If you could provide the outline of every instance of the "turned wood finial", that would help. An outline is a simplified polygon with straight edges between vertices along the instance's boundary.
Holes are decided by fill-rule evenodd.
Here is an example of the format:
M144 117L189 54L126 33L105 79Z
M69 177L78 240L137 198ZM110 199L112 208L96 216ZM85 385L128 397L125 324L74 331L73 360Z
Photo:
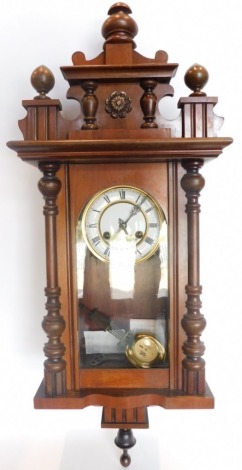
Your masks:
M129 454L128 455L128 450L132 448L136 443L136 439L133 435L132 429L119 429L118 432L117 436L114 441L117 447L121 448L123 451L123 453L120 458L120 462L123 467L127 467L129 466L131 462L131 458Z
M34 98L36 99L45 99L49 97L45 96L49 93L54 86L55 82L55 79L53 74L49 68L44 65L42 65L38 67L32 72L31 79L31 83L33 87L33 88L40 94Z
M206 93L205 93L201 91L204 87L208 81L209 75L206 69L206 68L201 65L197 64L193 64L187 71L184 78L185 84L194 92L189 96L206 96Z
M122 2L118 2L111 6L108 12L109 16L104 23L102 27L102 36L106 39L105 44L110 43L132 43L134 49L136 45L133 39L138 33L138 27L136 23L129 15L133 12L128 5Z

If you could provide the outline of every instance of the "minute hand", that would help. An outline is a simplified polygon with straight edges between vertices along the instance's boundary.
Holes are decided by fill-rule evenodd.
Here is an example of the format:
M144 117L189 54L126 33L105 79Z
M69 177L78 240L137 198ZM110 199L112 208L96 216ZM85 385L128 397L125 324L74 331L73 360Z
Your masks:
M121 228L122 229L123 229L127 235L127 231L126 229L128 221L135 215L136 215L139 210L140 212L140 206L137 205L131 209L130 213L127 219L124 221L121 219L119 219L119 232Z

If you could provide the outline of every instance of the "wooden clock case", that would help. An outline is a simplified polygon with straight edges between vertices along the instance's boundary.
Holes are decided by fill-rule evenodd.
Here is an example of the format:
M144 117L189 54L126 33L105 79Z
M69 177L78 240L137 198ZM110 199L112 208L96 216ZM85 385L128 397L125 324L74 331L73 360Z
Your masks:
M155 405L169 409L194 408L213 408L214 401L205 379L204 345L200 338L206 323L201 311L199 267L199 194L205 183L200 171L204 163L219 156L232 139L217 137L215 130L220 119L212 112L218 98L207 96L202 90L209 77L204 67L196 64L189 69L184 80L192 91L191 96L179 99L180 117L174 121L167 121L159 114L158 103L164 97L174 95L170 82L179 65L169 63L166 52L158 51L153 60L136 53L134 39L139 29L130 15L131 9L124 3L116 3L109 9L109 16L101 28L105 40L102 53L93 60L87 60L82 52L73 53L73 65L61 67L62 74L69 84L67 98L80 102L80 115L70 122L62 117L60 101L46 96L54 85L54 76L45 66L38 67L32 74L31 81L38 94L34 99L22 101L28 115L18 123L25 140L8 142L8 146L24 161L38 166L43 175L38 185L45 201L47 287L45 291L47 299L43 327L48 339L45 345L44 379L34 399L34 407L49 409L80 409L90 405L103 406L102 427L120 428L116 444L125 450L121 461L124 466L129 464L128 450L135 442L130 428L148 428L147 407ZM169 298L168 307L169 342L167 367L143 369L123 368L81 368L78 360L76 263L75 254L75 227L80 210L95 193L106 187L125 184L141 187L153 194L163 207L168 221ZM98 289L99 277L92 279Z

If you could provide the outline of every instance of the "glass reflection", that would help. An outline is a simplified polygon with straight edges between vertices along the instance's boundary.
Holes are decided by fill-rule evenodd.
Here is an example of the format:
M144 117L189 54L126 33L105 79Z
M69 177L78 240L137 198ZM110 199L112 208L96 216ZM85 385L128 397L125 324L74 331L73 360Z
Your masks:
M139 240L131 234L146 230L133 218L131 228L127 224L124 231L116 227L110 228L109 218L114 219L113 215L114 205L102 220L102 233L109 232L110 236L108 240L109 262L105 262L94 255L87 245L83 232L83 213L80 215L76 230L77 286L78 290L78 330L80 349L80 368L129 368L168 367L167 352L168 296L167 249L167 224L164 219L161 227L158 247L151 257L137 264L137 252ZM120 219L126 223L128 210L129 215L133 209L124 204L125 212Z

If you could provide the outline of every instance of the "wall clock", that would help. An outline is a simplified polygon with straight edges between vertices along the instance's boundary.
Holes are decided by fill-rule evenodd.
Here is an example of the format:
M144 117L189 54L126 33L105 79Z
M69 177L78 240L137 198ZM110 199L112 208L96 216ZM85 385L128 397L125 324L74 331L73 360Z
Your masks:
M219 156L232 139L215 135L221 119L212 112L218 98L206 96L203 90L208 78L207 70L196 63L185 74L185 82L191 91L190 96L179 99L178 107L181 111L179 118L169 123L160 115L158 104L162 97L174 94L170 83L179 65L168 62L167 52L158 51L152 60L136 52L134 38L139 30L126 3L116 3L110 9L102 28L104 51L94 59L87 60L82 52L75 52L72 57L73 65L60 68L69 85L66 98L78 100L81 113L71 122L62 117L60 102L47 96L54 85L54 76L46 66L40 66L32 73L31 82L37 93L34 99L23 101L27 116L18 123L25 139L7 143L23 161L37 165L42 173L38 188L43 195L46 230L47 303L42 325L47 337L45 347L44 377L34 399L35 408L43 409L80 409L90 405L103 407L102 427L118 428L116 445L122 449L121 464L128 467L130 461L129 449L135 444L132 428L148 428L148 406L159 406L169 409L213 408L214 400L205 378L204 344L201 338L206 322L201 310L199 264L199 195L204 186L204 179L200 171L204 163Z

